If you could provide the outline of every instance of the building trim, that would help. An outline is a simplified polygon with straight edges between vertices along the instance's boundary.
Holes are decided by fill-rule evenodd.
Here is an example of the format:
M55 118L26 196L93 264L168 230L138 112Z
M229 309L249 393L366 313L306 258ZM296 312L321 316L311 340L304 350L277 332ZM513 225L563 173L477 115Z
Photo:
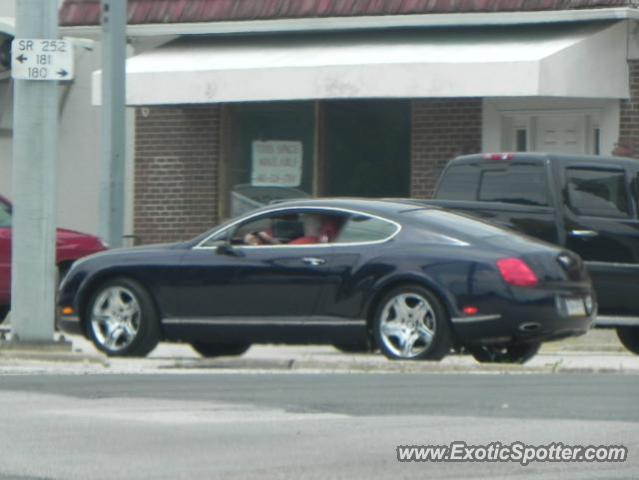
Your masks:
M127 26L127 35L134 37L174 35L215 35L323 31L375 29L481 26L496 26L577 22L631 20L639 20L639 9L623 7L615 8L521 12L522 11L485 13L418 14L345 17L311 18L235 21L151 24L133 24ZM96 37L101 35L101 25L88 25L86 26L62 26L58 29L62 35L85 37Z

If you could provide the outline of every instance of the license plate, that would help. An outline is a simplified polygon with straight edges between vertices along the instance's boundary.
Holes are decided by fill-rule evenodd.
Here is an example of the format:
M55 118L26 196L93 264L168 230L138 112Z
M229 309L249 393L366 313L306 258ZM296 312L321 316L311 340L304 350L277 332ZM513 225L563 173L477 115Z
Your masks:
M579 298L565 298L565 303L566 309L568 316L585 316L586 312L584 303L583 299Z

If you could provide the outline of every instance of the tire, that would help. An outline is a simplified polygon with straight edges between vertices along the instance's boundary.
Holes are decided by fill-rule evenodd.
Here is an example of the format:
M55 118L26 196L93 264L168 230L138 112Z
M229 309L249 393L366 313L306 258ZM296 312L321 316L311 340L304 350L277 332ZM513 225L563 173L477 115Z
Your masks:
M251 344L230 344L218 343L196 342L191 343L192 348L202 356L208 358L223 356L239 356L245 353L251 346Z
M635 354L639 355L639 327L617 327L617 333L618 337L626 349Z
M144 357L156 347L160 338L159 318L153 301L145 288L136 281L126 278L115 278L97 287L89 299L85 313L85 325L89 337L97 348L109 356L134 357Z
M440 360L449 353L451 346L451 334L448 316L442 304L432 292L420 286L414 285L408 285L395 288L386 294L380 301L374 317L373 329L376 342L382 352L387 358L395 360Z
M2 324L5 320L10 310L10 306L0 306L0 324Z
M478 363L502 363L523 364L535 356L541 347L541 343L537 342L523 343L505 346L471 346L467 348Z

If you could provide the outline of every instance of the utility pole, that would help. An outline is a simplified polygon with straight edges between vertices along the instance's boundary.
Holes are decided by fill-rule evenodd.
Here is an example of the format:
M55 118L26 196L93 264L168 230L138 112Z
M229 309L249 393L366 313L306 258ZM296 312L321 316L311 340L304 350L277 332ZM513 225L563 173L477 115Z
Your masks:
M112 247L122 247L124 231L124 195L125 173L125 129L126 125L125 96L126 29L127 15L127 0L101 0L102 46L102 164L100 190L100 236Z
M55 288L55 180L57 157L58 117L58 82L54 77L45 82L35 77L55 75L47 64L41 64L26 73L32 77L14 78L13 183L12 282L11 316L13 339L22 342L49 342L53 341ZM58 0L18 0L16 4L16 43L21 39L57 39L58 13ZM32 44L23 43L24 53L20 62L36 61Z

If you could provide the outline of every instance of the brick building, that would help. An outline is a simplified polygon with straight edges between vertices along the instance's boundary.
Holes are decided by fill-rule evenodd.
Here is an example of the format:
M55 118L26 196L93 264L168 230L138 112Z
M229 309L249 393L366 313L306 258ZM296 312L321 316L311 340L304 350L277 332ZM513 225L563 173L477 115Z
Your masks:
M127 104L135 109L135 129L133 227L140 243L190 238L231 214L248 201L286 194L429 197L443 165L456 154L483 151L551 151L609 154L618 141L639 153L639 62L636 24L639 17L637 0L261 0L129 0L129 39L134 52L127 65ZM60 12L64 35L95 36L99 33L99 0L66 0ZM99 103L100 74L94 73L94 101Z

